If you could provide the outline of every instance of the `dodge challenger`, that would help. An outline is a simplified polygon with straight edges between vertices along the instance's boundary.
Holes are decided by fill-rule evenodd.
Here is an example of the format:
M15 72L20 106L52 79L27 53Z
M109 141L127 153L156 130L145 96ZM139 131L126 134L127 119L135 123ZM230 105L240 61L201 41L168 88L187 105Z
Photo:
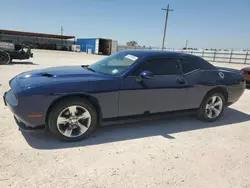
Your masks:
M93 132L98 126L102 126L104 121L110 121L120 119L142 116L146 116L173 111L192 110L196 111L198 119L210 122L215 121L220 118L223 112L224 108L236 102L244 92L246 85L243 75L239 70L215 67L204 59L193 55L175 52L147 50L129 50L116 53L90 65L57 67L31 71L22 73L9 80L10 90L3 95L4 103L9 107L18 123L21 130L35 130L43 128L52 132L54 136L61 140L72 141L82 140Z

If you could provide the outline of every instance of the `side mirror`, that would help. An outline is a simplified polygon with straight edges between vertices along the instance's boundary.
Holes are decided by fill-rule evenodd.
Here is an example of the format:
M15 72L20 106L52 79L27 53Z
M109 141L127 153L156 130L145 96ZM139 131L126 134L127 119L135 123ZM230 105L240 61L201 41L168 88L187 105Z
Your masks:
M140 73L140 77L144 79L153 79L154 78L154 74L152 72L148 71L144 71Z

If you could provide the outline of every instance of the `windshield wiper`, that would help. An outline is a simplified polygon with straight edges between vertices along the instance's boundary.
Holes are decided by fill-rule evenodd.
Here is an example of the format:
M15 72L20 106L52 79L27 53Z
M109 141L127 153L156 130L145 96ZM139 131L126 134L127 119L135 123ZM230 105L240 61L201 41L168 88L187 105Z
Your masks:
M93 72L97 72L93 69L88 67L90 66L89 65L82 65L81 67L85 68Z
M93 72L97 72L93 69L88 67L84 67L87 69Z

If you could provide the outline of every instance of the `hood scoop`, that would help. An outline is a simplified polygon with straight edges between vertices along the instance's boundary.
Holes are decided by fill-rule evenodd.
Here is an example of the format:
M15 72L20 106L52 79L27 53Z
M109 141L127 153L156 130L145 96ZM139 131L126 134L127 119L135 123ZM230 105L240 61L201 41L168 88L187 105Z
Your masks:
M56 77L57 76L46 72L41 72L39 73L32 73L34 74L29 73L23 74L18 76L18 79L26 79L40 77L48 77L48 78L52 77Z
M85 68L89 66L90 65L81 65L81 67Z
M41 76L46 77L51 77L55 76L51 74L44 72L46 73L42 73Z

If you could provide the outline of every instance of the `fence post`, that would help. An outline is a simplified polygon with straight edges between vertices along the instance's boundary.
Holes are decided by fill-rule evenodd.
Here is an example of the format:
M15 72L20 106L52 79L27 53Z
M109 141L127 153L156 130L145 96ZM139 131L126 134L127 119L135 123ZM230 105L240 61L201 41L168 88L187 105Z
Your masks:
M231 50L230 58L229 59L229 63L231 63L232 62L233 50Z
M233 55L233 51L231 51L229 62L230 63L231 63L232 55Z
M216 55L216 51L214 51L213 63L214 62L215 62Z
M245 65L247 63L248 57L247 59L249 51L247 51L244 62Z
M204 50L203 48L202 55L202 59L204 56Z
M190 53L192 54L193 50L192 49Z

